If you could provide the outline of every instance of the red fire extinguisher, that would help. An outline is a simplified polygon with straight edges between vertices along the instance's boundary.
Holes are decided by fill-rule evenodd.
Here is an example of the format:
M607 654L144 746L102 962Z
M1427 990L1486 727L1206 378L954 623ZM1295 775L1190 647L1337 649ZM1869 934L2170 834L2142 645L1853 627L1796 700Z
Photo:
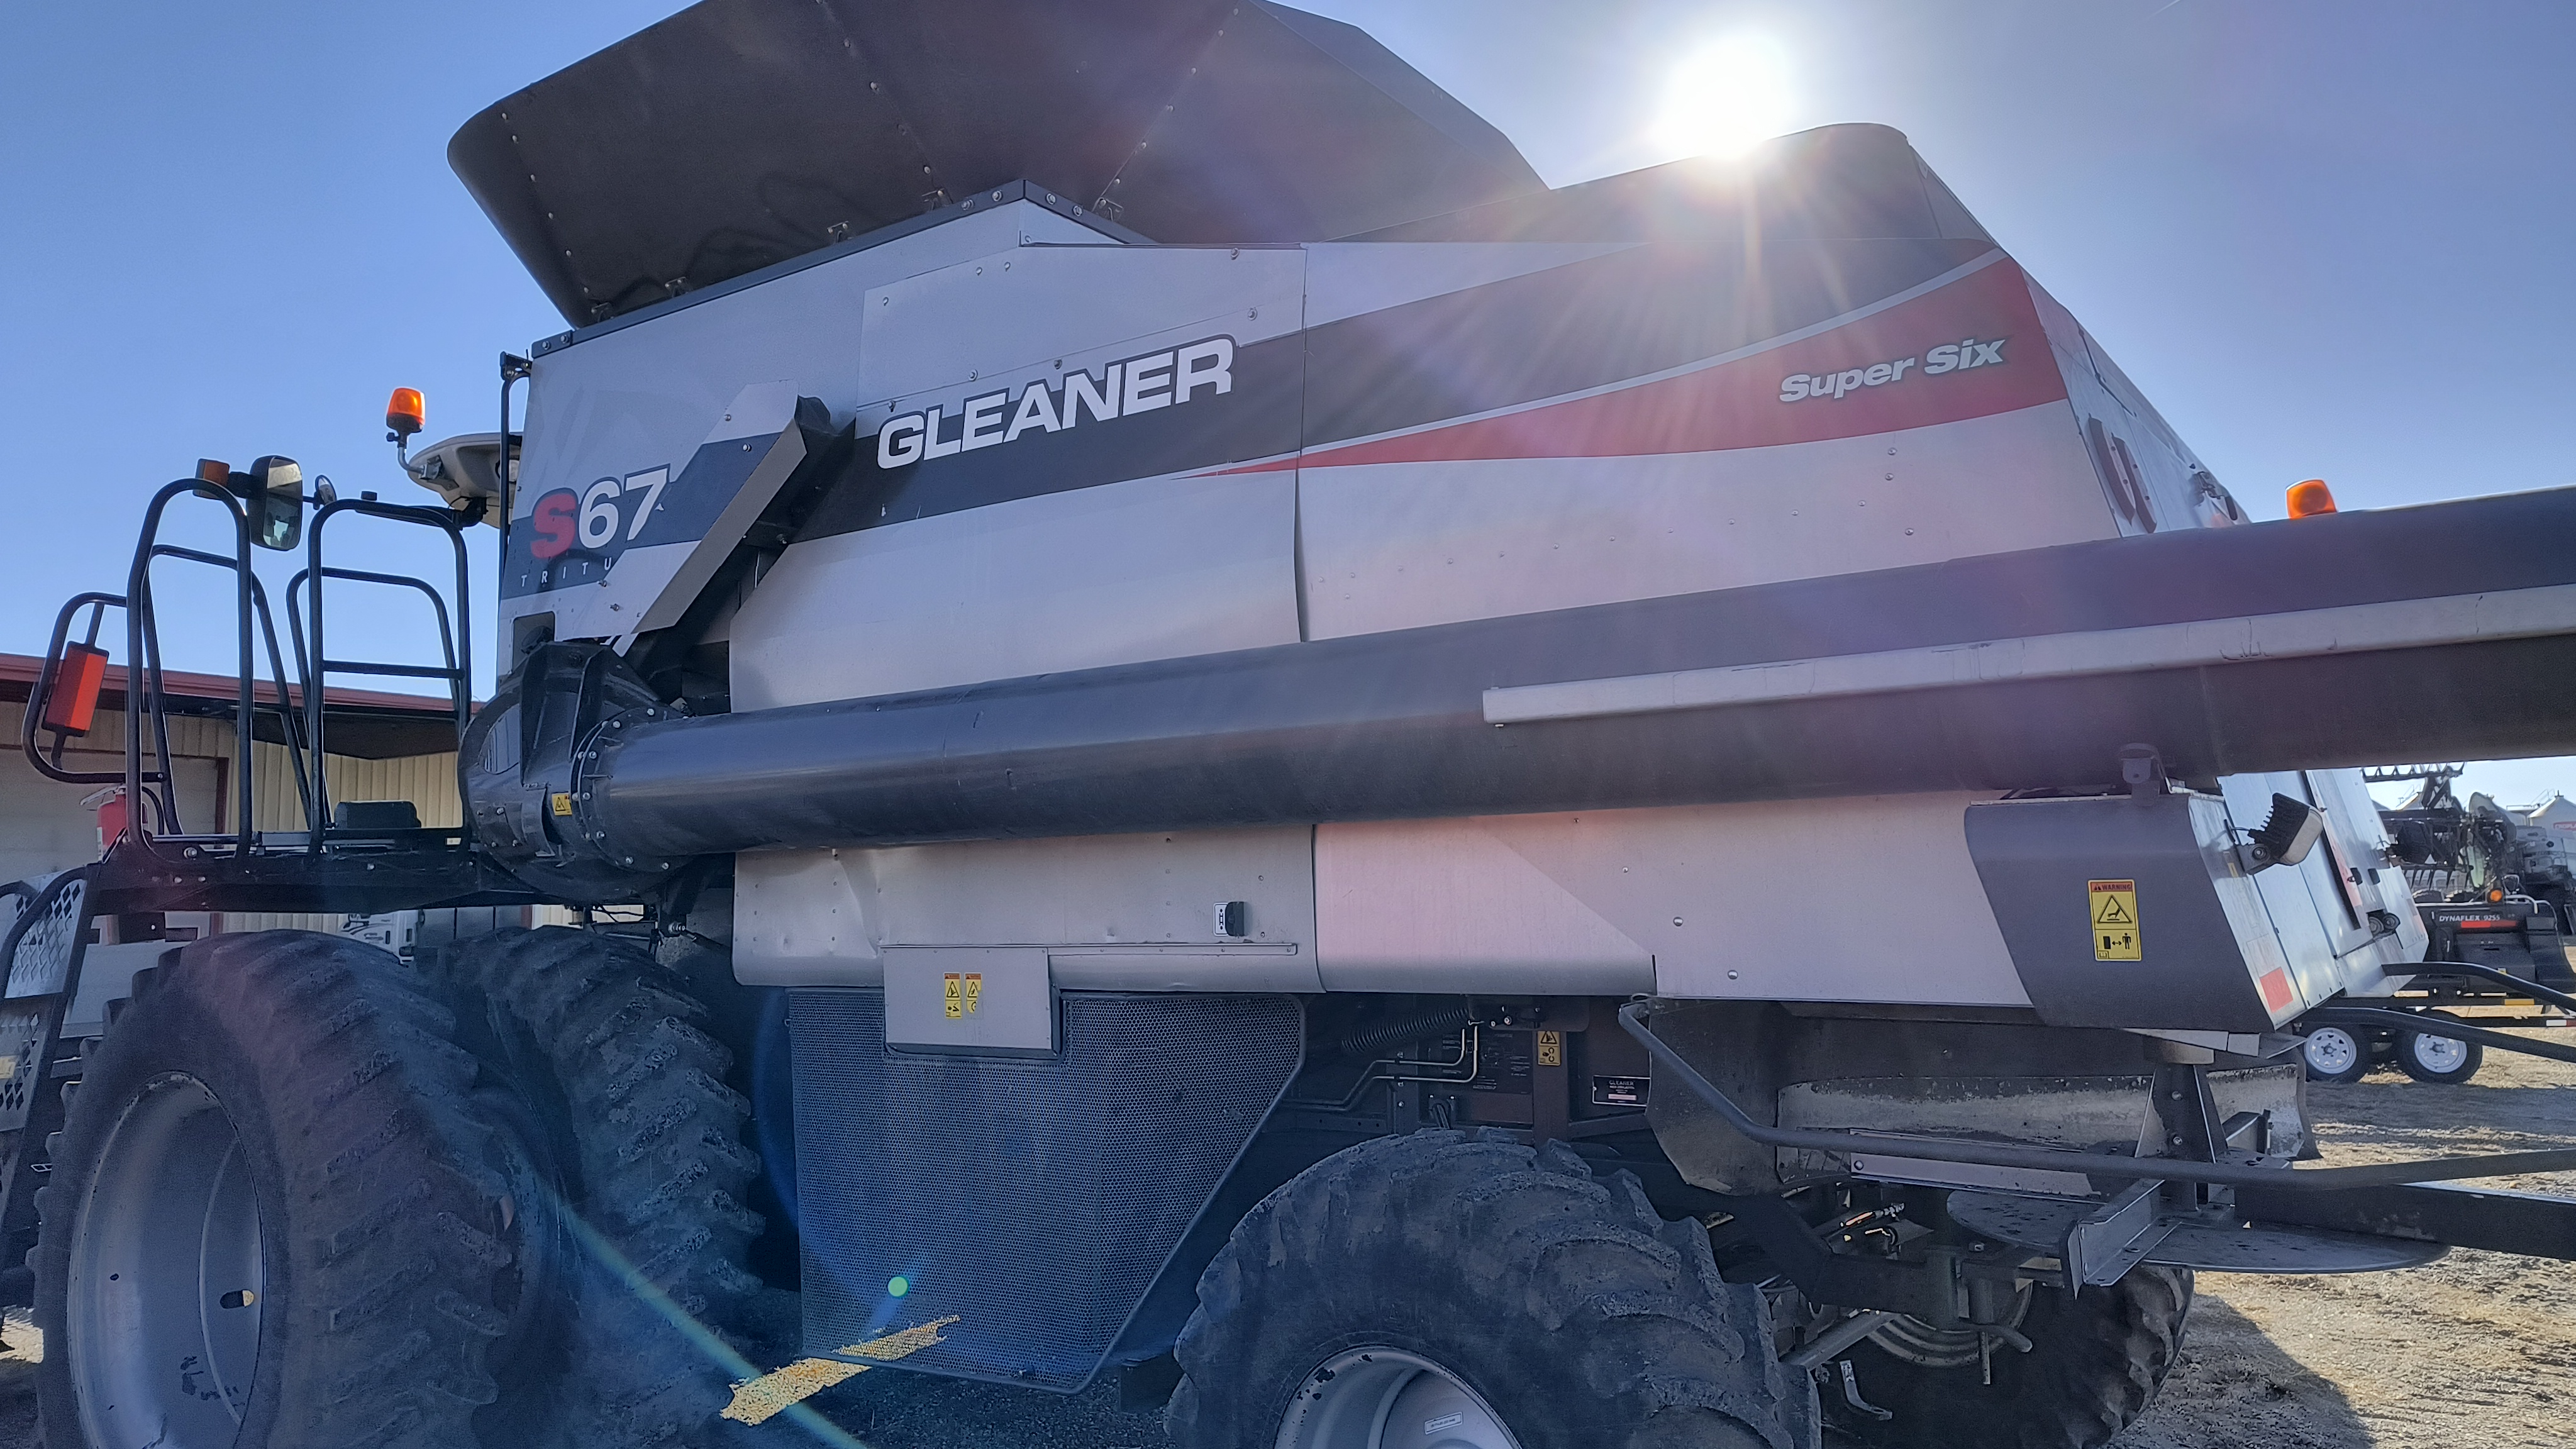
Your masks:
M126 831L129 815L124 785L114 785L84 797L82 804L96 811L99 853L103 857L112 843Z

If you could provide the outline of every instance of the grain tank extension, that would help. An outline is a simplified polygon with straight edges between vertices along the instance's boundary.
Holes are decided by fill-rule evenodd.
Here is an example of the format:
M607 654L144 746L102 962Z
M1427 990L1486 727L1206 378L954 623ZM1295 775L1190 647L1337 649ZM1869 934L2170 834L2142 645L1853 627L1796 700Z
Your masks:
M476 1226L432 1286L385 1289L462 1391L400 1401L429 1443L714 1442L714 1412L757 1420L854 1363L1073 1393L1111 1374L1186 1447L1643 1444L1813 1449L1825 1424L1882 1445L2101 1444L2172 1365L2195 1270L2333 1272L2408 1267L2457 1244L2576 1258L2576 1204L2432 1185L2576 1165L2576 1151L2319 1165L2293 1023L2388 993L2425 968L2426 934L2357 766L2576 751L2576 490L2257 525L2075 319L2006 253L1895 130L1846 124L1777 139L1741 162L1688 161L1550 190L1501 134L1358 30L1262 0L709 1L498 103L457 132L450 161L572 328L504 361L504 427L411 455L444 509L365 509L446 532L499 527L499 689L461 731L462 827L423 831L330 803L320 716L273 710L311 814L302 833L132 831L72 885L35 891L6 949L80 959L79 936L27 923L106 912L570 904L594 930L497 931L420 948L424 979L288 934L178 950L93 1055L55 1185L145 1181L134 1154L214 1120L145 1069L262 970L447 1035L314 1045L420 1084L417 1145L502 1164L403 1207ZM100 1229L48 1207L34 1296L59 1323L108 1323ZM297 1424L356 1438L295 1353L356 1379L286 1308L206 1355L281 1359ZM244 1132L304 1099L206 1066L207 1093ZM96 1353L50 1368L75 1419L120 1384ZM293 657L320 662L323 506ZM376 1207L277 1205L330 1243ZM129 790L156 788L147 724L133 724ZM136 1140L100 1100L174 1124Z

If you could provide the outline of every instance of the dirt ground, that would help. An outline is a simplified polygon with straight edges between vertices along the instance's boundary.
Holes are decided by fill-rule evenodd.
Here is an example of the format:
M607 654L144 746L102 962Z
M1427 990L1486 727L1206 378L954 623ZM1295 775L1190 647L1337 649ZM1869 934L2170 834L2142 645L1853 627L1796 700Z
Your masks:
M2576 1265L2459 1250L2421 1269L2348 1277L2203 1275L2184 1354L2157 1405L2115 1443L2119 1449L2548 1449L2576 1442ZM2313 1086L2311 1100L2333 1162L2561 1145L2576 1139L2576 1067L2495 1053L2472 1085L2435 1088L2382 1072L2349 1087ZM1156 1415L1121 1413L1107 1390L1077 1400L878 1371L858 1378L812 1401L854 1441L878 1449L1146 1449L1163 1444ZM0 1449L36 1444L31 1368L42 1347L15 1312L0 1333ZM2479 1185L2576 1194L2576 1173ZM772 1434L781 1446L819 1442L781 1420Z

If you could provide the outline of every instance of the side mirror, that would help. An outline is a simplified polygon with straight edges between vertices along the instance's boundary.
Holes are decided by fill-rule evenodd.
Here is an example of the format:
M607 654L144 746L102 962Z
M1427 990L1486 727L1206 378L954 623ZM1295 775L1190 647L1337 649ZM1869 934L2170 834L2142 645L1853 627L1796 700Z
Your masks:
M240 482L240 494L249 518L253 543L274 550L290 550L300 542L303 513L303 474L293 459L268 454L255 460Z

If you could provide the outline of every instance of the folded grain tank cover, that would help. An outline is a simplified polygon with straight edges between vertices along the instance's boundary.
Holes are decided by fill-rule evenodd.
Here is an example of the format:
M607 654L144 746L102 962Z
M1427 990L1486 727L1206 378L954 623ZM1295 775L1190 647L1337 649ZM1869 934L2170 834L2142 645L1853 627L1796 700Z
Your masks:
M487 108L456 133L449 152L454 169L561 313L578 327L909 219L1010 181L1028 179L1158 242L1285 243L1349 235L1543 189L1508 139L1357 28L1258 0L707 0Z

